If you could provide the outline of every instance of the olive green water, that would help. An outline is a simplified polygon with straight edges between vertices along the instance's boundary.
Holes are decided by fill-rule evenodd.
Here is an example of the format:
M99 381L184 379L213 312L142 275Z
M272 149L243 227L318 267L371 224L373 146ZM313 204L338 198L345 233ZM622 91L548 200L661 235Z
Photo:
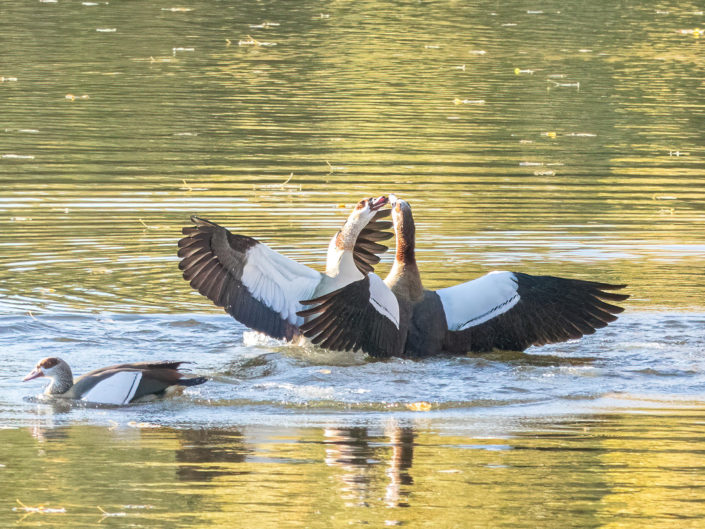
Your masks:
M46 1L3 0L0 13L0 342L5 367L0 375L0 526L118 527L344 527L363 524L450 527L701 527L705 517L702 457L705 326L705 69L703 5L693 2L416 2ZM357 199L392 192L410 201L417 221L418 255L426 287L439 288L497 269L629 283L626 317L594 337L517 356L360 364L310 358L274 345L248 342L244 330L187 287L176 267L175 243L190 214L198 214L259 239L300 262L319 267L329 239ZM187 357L211 382L169 402L118 410L59 410L22 399L40 390L17 382L47 351L63 355L81 372L117 361ZM415 401L430 402L431 411L410 411ZM390 256L377 269L384 276Z

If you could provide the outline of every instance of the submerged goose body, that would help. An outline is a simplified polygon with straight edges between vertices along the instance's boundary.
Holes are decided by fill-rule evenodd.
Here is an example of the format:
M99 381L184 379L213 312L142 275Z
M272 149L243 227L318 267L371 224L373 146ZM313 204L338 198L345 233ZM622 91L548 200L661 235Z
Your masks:
M124 405L152 396L161 396L172 386L192 386L202 384L208 380L204 377L185 378L179 367L183 362L141 362L115 365L94 370L74 380L70 366L62 359L55 357L48 357L41 360L36 366L23 380L26 381L41 377L46 377L52 380L43 393L50 396L101 404Z
M386 231L392 224L381 219L389 215L389 210L380 209L389 202L386 196L361 200L356 206L341 229L332 238L328 248L325 272L320 272L280 254L252 237L233 233L215 223L192 216L195 226L182 229L185 236L178 243L179 268L192 287L246 326L275 338L290 341L301 336L300 326L305 320L297 314L303 307L299 301L326 294L365 277L380 260L379 255L388 249L379 243L393 235Z
M389 196L393 203L393 221L397 244L394 264L384 283L373 273L338 290L304 302L309 308L298 313L308 319L302 327L305 335L324 347L340 350L361 349L373 356L382 357L401 355L418 357L444 353L463 354L470 352L487 352L495 349L521 351L532 345L541 345L579 338L613 322L624 309L611 303L627 299L628 295L611 292L626 286L589 281L503 271L493 272L474 280L436 291L424 289L415 257L415 226L409 203Z

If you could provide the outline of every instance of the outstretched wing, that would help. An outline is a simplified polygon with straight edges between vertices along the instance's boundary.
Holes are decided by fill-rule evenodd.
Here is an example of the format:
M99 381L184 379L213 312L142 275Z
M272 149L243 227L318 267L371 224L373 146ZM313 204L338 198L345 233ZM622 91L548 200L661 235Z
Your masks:
M299 328L313 343L329 349L342 351L361 350L375 357L386 357L400 353L399 306L396 298L380 278L374 274L370 274L362 279L351 283L342 288L314 299L302 301L302 305L312 305L309 309L299 311L298 315L310 318Z
M354 261L357 267L362 274L367 274L373 271L374 267L381 259L380 255L387 251L388 247L378 243L392 237L393 233L388 231L392 226L392 222L380 220L392 214L390 209L378 210L373 218L361 232L358 236L354 247L353 256Z
M233 234L219 225L197 217L191 217L195 227L183 228L184 237L178 243L179 268L183 271L183 277L197 290L246 326L276 338L290 340L298 334L298 327L304 320L296 314L302 307L298 301L310 297L321 279L321 274L278 253L254 239L246 236Z
M609 292L627 286L547 276L533 276L521 273L505 272L493 272L475 280L437 291L444 309L448 328L444 340L444 349L454 353L490 351L494 349L522 351L531 345L541 345L574 339L590 334L616 320L624 308L608 303L626 300L628 295Z

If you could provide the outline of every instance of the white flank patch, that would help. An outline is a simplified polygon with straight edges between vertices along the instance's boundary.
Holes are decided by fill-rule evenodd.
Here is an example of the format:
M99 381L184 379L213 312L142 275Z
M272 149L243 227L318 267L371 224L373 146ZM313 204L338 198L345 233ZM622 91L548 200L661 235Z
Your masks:
M138 371L119 371L100 381L87 392L80 400L95 403L120 405L129 403L132 399L136 391L143 374Z
M474 280L437 291L440 298L445 312L448 329L452 331L457 331L481 324L509 310L519 301L520 297L517 292L517 280L512 272L496 271Z
M311 298L315 288L321 280L321 273L284 256L260 243L247 250L246 261L242 274L241 281L253 297L281 315L282 318L295 325L303 324L303 319L297 316L296 312L302 309L299 301Z
M369 274L370 284L370 302L378 312L392 321L398 329L399 327L399 307L398 302L395 296L380 277L375 274Z

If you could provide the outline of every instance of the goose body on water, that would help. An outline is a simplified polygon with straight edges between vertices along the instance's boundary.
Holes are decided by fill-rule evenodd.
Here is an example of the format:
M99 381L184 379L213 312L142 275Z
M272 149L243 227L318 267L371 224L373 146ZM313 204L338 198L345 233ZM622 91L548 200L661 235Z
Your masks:
M166 361L162 362L144 362L120 364L94 370L74 380L71 368L63 359L56 357L48 357L39 361L33 370L22 381L26 381L42 377L46 377L52 380L43 393L51 396L102 404L123 405L153 396L161 396L170 388L177 386L192 386L205 383L208 379L204 377L185 378L179 367L183 362Z
M179 268L191 286L246 326L275 338L290 341L301 336L300 325L304 323L303 317L296 315L303 307L300 302L338 289L365 277L380 260L379 255L388 249L379 243L393 235L386 231L392 224L383 220L391 211L380 209L389 202L386 196L361 200L352 211L342 228L331 239L327 253L326 270L322 273L282 255L251 237L233 233L215 223L192 216L195 226L182 229L185 236L178 243Z
M435 291L424 289L415 257L415 227L410 205L390 194L396 245L395 263L384 282L372 272L338 290L301 302L309 308L298 312L307 320L300 328L304 335L322 347L337 350L361 349L372 356L383 357L400 355L418 357L444 353L463 354L470 352L488 352L494 349L522 351L529 346L560 342L590 334L612 322L623 309L611 303L625 300L629 296L612 292L626 286L598 282L504 271L493 272L471 281Z

